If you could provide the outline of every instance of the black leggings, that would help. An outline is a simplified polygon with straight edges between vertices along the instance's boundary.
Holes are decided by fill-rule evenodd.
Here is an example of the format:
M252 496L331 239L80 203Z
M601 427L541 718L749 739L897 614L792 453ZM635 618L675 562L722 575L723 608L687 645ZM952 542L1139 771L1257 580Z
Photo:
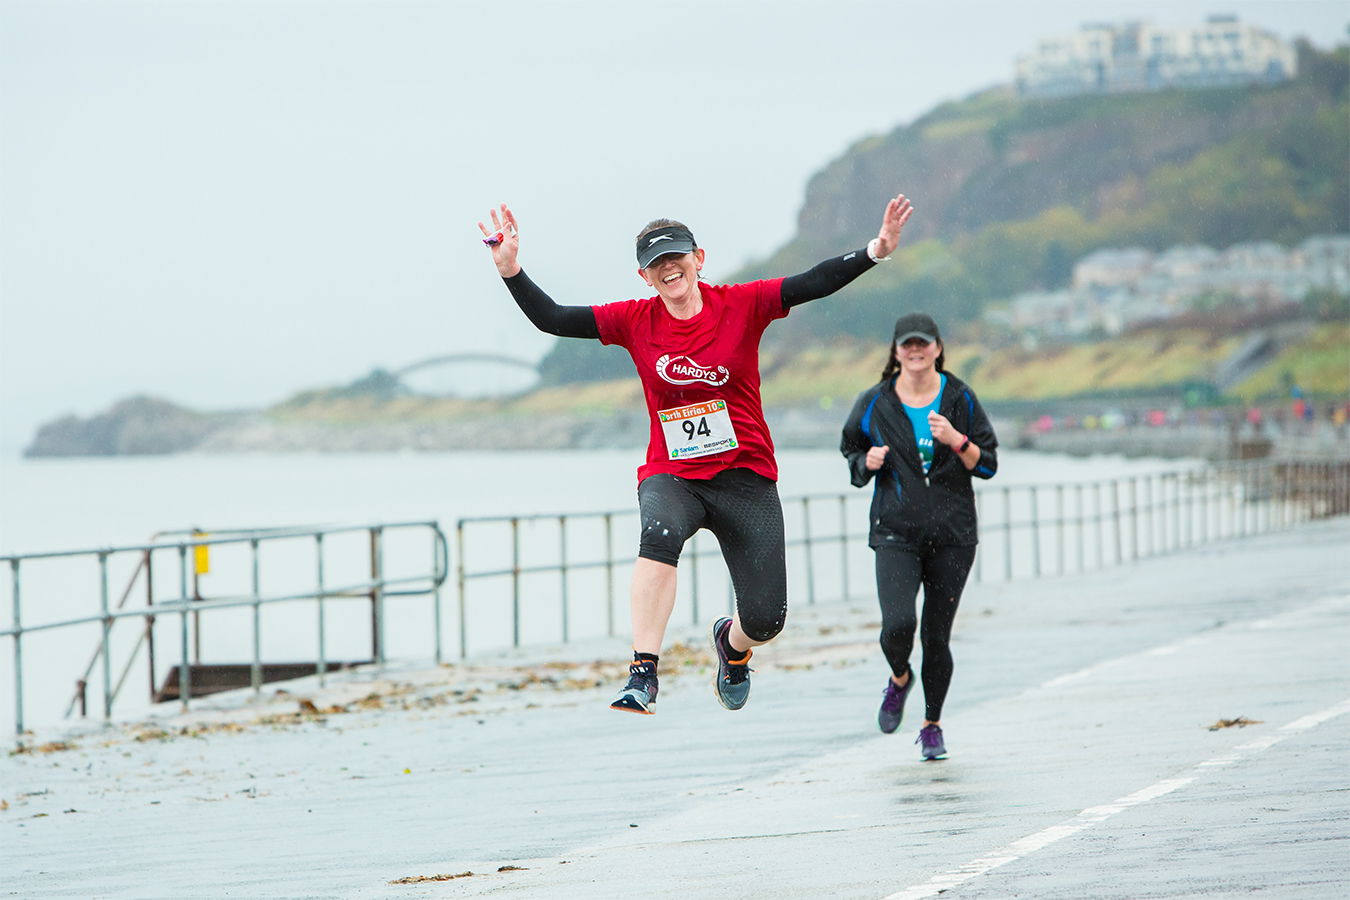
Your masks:
M952 627L962 591L975 557L975 546L928 546L919 549L885 546L875 548L877 585L882 615L881 647L894 675L901 676L907 669L916 631L916 595L921 582L924 587L923 617L919 636L923 650L922 671L927 721L939 721L953 671L953 660L949 645Z
M783 629L786 613L785 531L781 504L775 482L748 469L732 468L706 480L681 478L667 473L652 475L642 481L638 490L641 521L640 557L676 566L685 542L702 527L716 535L732 579L741 628L755 642L769 641Z

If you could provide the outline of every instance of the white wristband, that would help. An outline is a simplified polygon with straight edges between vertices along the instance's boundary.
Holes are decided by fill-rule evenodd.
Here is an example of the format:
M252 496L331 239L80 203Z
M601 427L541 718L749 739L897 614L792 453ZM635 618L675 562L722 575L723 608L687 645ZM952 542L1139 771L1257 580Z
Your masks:
M879 241L879 238L873 238L868 244L866 250L869 259L874 263L879 263L891 259L891 256L881 257L877 256L873 249L873 245Z

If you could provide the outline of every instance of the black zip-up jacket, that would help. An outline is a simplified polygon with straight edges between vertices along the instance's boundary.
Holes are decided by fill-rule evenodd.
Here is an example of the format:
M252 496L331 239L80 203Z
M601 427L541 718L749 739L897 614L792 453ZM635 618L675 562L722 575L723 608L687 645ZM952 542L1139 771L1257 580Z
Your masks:
M925 475L912 426L894 390L894 378L879 383L860 394L843 429L840 448L849 464L853 486L862 487L876 475L870 513L869 547L888 545L918 548L923 545L974 546L978 538L972 477L992 478L997 470L997 439L988 418L971 388L948 372L937 411L981 449L981 458L974 469L968 470L953 450L935 441L931 470ZM865 466L866 453L872 446L889 446L884 465L874 473Z

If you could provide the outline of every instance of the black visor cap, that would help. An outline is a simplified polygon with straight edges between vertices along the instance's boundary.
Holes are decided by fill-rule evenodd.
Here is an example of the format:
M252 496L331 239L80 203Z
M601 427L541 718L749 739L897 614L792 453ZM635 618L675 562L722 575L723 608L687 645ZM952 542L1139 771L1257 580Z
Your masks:
M637 243L637 258L640 268L648 268L658 257L668 254L683 254L692 252L697 248L693 236L686 228L671 226L656 229L642 236Z

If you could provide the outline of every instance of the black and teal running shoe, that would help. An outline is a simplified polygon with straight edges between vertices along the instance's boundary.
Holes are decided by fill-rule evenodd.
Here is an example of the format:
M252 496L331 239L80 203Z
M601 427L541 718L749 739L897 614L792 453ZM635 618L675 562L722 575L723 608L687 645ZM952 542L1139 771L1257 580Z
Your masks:
M752 651L746 651L745 657L738 663L731 662L723 649L723 636L731 627L733 620L729 617L721 617L712 625L711 640L714 653L718 661L714 684L717 696L722 706L730 710L737 710L743 707L747 701L750 689L749 673L752 671L748 664Z
M656 701L658 690L658 681L655 664L648 662L636 663L630 664L630 676L625 687L610 704L611 709L647 715L655 714L651 708Z

